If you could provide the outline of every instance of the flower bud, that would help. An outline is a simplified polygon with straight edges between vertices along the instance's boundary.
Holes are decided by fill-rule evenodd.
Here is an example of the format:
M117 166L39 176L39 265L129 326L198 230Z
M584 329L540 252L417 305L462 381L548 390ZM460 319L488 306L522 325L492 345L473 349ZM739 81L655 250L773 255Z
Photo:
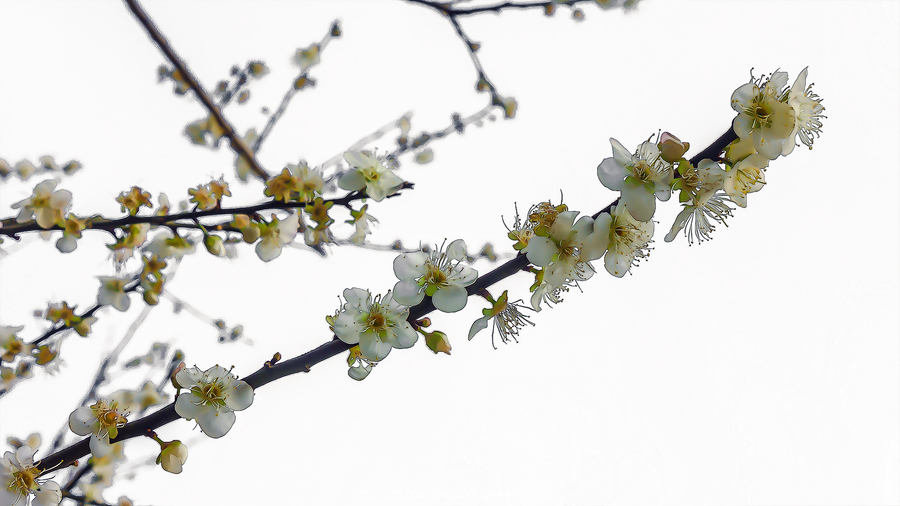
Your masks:
M442 352L450 355L451 347L446 334L440 331L434 331L436 332L423 334L425 335L426 346L436 354Z
M161 443L161 452L157 458L156 463L161 465L165 471L175 474L181 473L182 467L186 461L188 456L188 451L186 446L178 440L175 440L167 443Z
M224 256L225 252L223 244L223 240L221 237L214 235L207 235L204 239L204 244L207 250L212 254L216 256Z
M682 158L686 151L689 149L690 145L688 142L683 142L673 135L667 132L661 134L658 146L661 152L661 156L667 163L673 163Z

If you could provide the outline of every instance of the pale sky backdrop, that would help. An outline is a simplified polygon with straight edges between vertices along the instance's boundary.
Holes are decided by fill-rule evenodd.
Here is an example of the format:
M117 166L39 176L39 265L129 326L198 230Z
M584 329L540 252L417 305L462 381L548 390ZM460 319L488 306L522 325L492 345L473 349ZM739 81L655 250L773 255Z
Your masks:
M520 103L515 121L494 121L434 143L434 162L417 166L407 154L398 173L417 187L369 208L380 221L370 240L379 244L464 238L473 249L490 240L501 254L513 251L500 217L563 193L570 208L592 214L615 198L596 178L596 165L611 154L609 136L632 148L662 128L702 149L732 122L731 93L751 76L783 69L793 78L806 66L829 116L812 152L802 147L770 164L766 187L703 245L661 241L679 209L675 200L659 204L655 247L648 261L622 280L601 271L557 307L535 314L518 343L492 348L487 330L468 343L466 331L487 304L473 297L461 313L431 317L452 341L452 356L434 355L422 343L394 352L361 384L348 378L343 355L261 389L224 439L208 440L186 420L159 429L161 438L188 441L191 453L181 476L144 466L132 481L121 479L104 496L111 503L124 493L142 505L301 503L323 505L739 505L900 505L900 371L898 174L899 2L645 1L631 14L585 6L586 20L577 24L565 7L549 19L536 10L461 18L493 83ZM474 91L475 71L450 23L432 10L398 1L148 2L144 7L208 90L234 65L264 59L272 73L251 87L251 102L224 111L241 132L265 125L261 107L275 108L297 71L289 62L294 50L319 40L337 18L345 35L330 43L312 74L318 85L297 95L258 157L271 173L302 158L317 165L410 110L414 132L445 128L452 113L473 114L488 100ZM186 199L187 189L222 175L233 183L233 153L193 147L182 134L185 124L206 115L200 104L156 82L156 68L165 60L121 2L1 1L0 6L0 156L11 163L47 154L83 162L84 170L59 184L74 193L74 213L119 216L116 195L136 184L153 194ZM127 360L161 340L185 350L188 366L230 365L243 377L277 352L292 357L331 339L324 317L334 312L343 289L356 286L383 293L393 286L392 253L336 246L325 259L303 249L290 249L266 265L245 245L237 262L211 258L203 252L186 259L168 289L207 315L244 325L247 341L219 345L215 330L165 300L151 312L123 354ZM33 235L0 261L0 325L26 325L21 335L32 340L43 327L31 314L53 300L90 307L100 286L95 277L114 272L105 247L109 235L94 232L69 256ZM85 390L105 351L115 345L144 306L136 295L127 314L105 308L90 338L69 337L62 345L63 370L51 377L41 371L1 400L0 437L41 432L47 445ZM44 176L0 185L0 216L6 217ZM491 290L527 300L530 277L520 274ZM263 185L232 186L232 205L257 203ZM132 463L156 454L155 444L144 438L125 446ZM141 385L141 373L120 377L107 390ZM394 132L371 146L392 149Z

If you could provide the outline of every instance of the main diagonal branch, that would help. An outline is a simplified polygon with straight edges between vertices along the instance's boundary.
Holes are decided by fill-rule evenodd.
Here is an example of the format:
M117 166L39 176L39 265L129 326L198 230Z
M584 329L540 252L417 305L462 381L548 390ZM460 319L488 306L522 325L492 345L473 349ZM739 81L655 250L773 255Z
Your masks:
M255 372L243 378L254 390L283 377L303 372L310 372L311 367L342 352L349 350L355 345L342 342L336 336L330 341L301 355L279 363L274 359ZM147 432L179 419L174 402L145 417L127 424L119 430L118 436L110 442L118 442L149 433ZM526 268L529 264L527 256L521 254L481 276L471 285L466 288L468 295L472 295ZM90 453L89 437L78 442L35 463L35 467L43 469L45 473L51 470L66 467ZM703 159L717 157L727 145L737 138L733 130L730 129L708 147L690 159L690 163L695 166ZM426 297L421 303L410 308L408 322L415 322L435 309L431 297ZM614 202L604 208L607 212Z
M247 160L253 173L265 181L270 178L269 174L261 167L250 149L236 133L234 128L226 119L219 108L215 105L208 93L202 87L197 79L190 71L185 63L177 54L141 6L137 0L125 0L126 4L147 32L150 37L180 73L201 102L223 129L232 149L241 157Z

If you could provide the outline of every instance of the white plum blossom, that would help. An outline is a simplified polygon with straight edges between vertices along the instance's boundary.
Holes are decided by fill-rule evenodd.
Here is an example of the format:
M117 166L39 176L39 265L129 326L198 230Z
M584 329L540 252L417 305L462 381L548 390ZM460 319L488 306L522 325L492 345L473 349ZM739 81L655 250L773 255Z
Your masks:
M793 108L795 117L794 128L783 144L782 155L789 155L795 147L798 134L802 143L812 150L813 138L820 135L822 126L821 119L826 117L820 113L825 109L821 104L822 99L812 91L812 84L807 87L806 82L808 71L805 67L798 76L791 88L788 97L788 104Z
M0 505L6 506L18 505L27 506L29 502L33 506L57 506L62 498L61 490L58 484L49 480L38 480L42 470L35 467L33 458L36 450L27 445L22 445L14 452L5 452L3 459L0 463Z
M105 276L100 276L101 286L98 295L98 305L110 305L122 312L127 311L130 306L130 301L129 294L124 291L125 285L128 281L127 279Z
M648 257L649 252L648 244L654 232L654 221L643 222L633 218L625 205L619 204L611 209L610 242L605 258L605 267L610 274L622 278L640 259Z
M407 321L409 308L395 301L390 290L384 297L378 296L374 298L368 290L357 288L344 289L343 296L346 301L341 310L334 319L334 332L341 341L350 344L358 344L360 352L368 360L376 362L385 358L393 348L408 348L414 345L419 335Z
M236 418L234 411L244 410L252 404L254 397L254 390L245 382L240 380L227 369L217 365L205 371L200 371L197 367L185 368L176 373L175 380L180 387L189 390L179 394L175 402L175 410L178 415L189 420L194 419L206 435L212 438L219 438L225 435L233 425Z
M125 425L128 420L116 401L108 402L104 399L100 399L95 404L78 408L72 412L69 418L69 427L73 433L83 436L91 434L89 445L92 454L97 458L103 458L111 451L112 447L109 439L117 437L118 429Z
M46 180L36 185L32 196L11 205L13 209L22 208L15 220L20 223L28 221L35 215L37 223L41 228L49 229L57 224L61 224L67 209L71 204L72 192L65 190L52 191L58 183L54 180Z
M688 163L680 164L678 170L681 176L674 184L672 188L680 190L679 200L683 203L684 207L677 217L671 229L665 237L665 242L671 242L683 228L690 244L696 239L700 242L711 239L711 234L715 227L710 220L727 225L724 220L732 215L732 208L727 204L732 200L721 192L724 188L725 172L714 160L702 159L695 168Z
M794 143L793 137L789 139L795 125L795 110L786 102L788 93L784 90L789 76L784 72L774 72L768 80L763 76L739 87L733 94L731 100L732 108L739 113L733 121L734 132L742 139L750 139L758 153L773 160L782 154L785 142Z
M519 309L527 309L520 301L508 302L508 291L504 291L497 300L489 299L493 307L482 310L483 317L473 322L467 338L471 340L479 332L487 327L489 320L494 319L492 334L492 345L495 331L500 334L501 341L505 344L511 339L518 342L516 338L520 329L527 325L535 326Z
M446 248L436 248L427 253L423 251L402 254L395 258L393 265L394 272L400 281L395 284L393 291L393 299L402 305L413 306L419 304L426 295L430 296L434 305L438 310L449 313L458 311L466 306L468 294L465 288L475 282L478 276L477 271L461 263L467 254L467 246L461 238L451 242Z
M764 170L768 165L770 160L766 157L758 154L747 156L725 172L723 188L734 203L743 208L747 206L747 194L759 191L765 185Z
M369 223L375 223L379 221L368 213L368 204L362 206L358 212L351 209L351 219L345 222L355 226L355 232L351 235L349 239L352 243L360 246L364 244L367 235L371 234Z
M144 249L160 259L173 258L182 259L184 255L193 253L196 250L194 245L188 238L174 235L170 230L161 230Z
M615 138L610 138L614 157L604 159L597 168L598 177L603 185L612 190L621 192L620 203L626 205L635 219L644 222L648 221L653 217L656 207L656 200L667 201L670 196L670 184L673 178L672 164L664 160L657 145L649 140L642 143L633 155Z
M268 262L280 256L283 246L292 242L296 236L299 224L299 214L293 211L286 219L280 220L272 215L272 223L260 223L259 226L261 240L256 247L257 254L261 260Z
M390 169L386 167L381 159L366 151L359 152L349 151L344 153L344 158L352 168L338 179L338 186L343 189L351 191L365 190L366 195L379 202L389 195L393 193L405 182L393 173Z

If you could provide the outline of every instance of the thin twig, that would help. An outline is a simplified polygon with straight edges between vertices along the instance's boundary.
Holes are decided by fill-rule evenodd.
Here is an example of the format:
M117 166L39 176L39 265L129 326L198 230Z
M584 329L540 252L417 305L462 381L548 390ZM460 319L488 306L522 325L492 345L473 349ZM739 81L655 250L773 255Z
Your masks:
M254 142L251 148L254 153L259 151L263 142L271 132L277 122L285 112L290 101L299 91L305 88L305 85L299 88L294 84L303 80L308 79L308 74L312 66L302 69L299 75L294 80L286 93L277 109L272 113L262 131ZM323 39L317 44L319 53L323 51L330 40L334 37L333 33L338 22L334 21Z
M499 13L505 10L523 10L540 8L545 9L552 8L558 6L573 6L578 4L587 2L596 3L596 0L567 0L549 1L515 2L507 1L491 5L466 8L456 8L447 3L425 0L405 0L411 3L423 5L437 10L446 15L455 17L460 16L467 16L490 12L493 13Z

